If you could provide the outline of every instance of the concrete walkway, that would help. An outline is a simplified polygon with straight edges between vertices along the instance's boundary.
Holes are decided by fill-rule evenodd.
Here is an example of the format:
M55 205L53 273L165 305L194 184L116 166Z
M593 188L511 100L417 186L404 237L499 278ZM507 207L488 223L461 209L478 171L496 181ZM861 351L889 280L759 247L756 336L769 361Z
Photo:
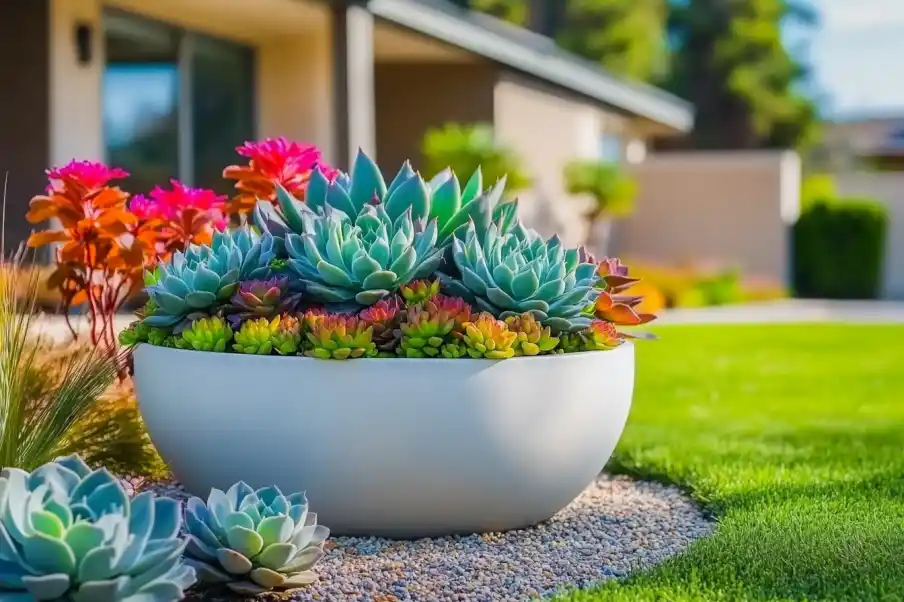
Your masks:
M675 309L664 312L654 324L783 323L818 322L861 323L904 323L904 301L840 301L796 299L727 306L687 309Z

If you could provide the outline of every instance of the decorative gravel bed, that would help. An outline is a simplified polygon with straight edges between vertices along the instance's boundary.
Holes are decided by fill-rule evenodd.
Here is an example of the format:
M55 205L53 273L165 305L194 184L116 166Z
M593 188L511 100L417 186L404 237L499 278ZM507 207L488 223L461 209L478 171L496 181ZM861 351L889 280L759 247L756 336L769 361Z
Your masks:
M586 587L600 581L618 577L655 564L679 552L696 539L710 534L714 526L694 503L675 488L603 474L570 505L547 522L533 528L512 532L407 541L338 537L328 540L328 555L316 566L320 581L291 595L261 597L265 600L394 602L401 601L441 602L522 602L533 597L548 597L566 587ZM185 499L187 495L175 484L160 483L146 486L161 493ZM228 600L229 596L210 593L188 598L201 602Z

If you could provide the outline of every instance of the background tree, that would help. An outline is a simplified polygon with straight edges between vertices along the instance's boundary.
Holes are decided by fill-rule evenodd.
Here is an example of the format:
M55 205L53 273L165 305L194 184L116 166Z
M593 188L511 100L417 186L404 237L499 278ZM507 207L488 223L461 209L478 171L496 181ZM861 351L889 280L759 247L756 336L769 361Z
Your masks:
M670 72L664 81L667 88L696 106L695 129L685 142L687 146L706 149L737 149L805 146L815 139L818 114L814 102L804 95L802 87L807 81L808 70L792 54L782 39L782 26L792 19L807 25L815 22L815 12L790 0L672 0L669 12L669 36L673 49Z
M613 74L639 81L647 81L664 76L667 63L666 39L665 34L667 8L665 0L560 0L564 9L564 14L556 25L556 41L562 48L595 62Z
M485 186L492 185L499 179L506 175L506 192L513 193L528 188L531 184L531 179L520 157L510 148L502 144L496 139L492 126L485 124L466 124L448 123L441 127L427 130L422 143L422 152L424 163L421 171L428 177L432 177L447 167L451 167L459 178L467 180L480 166Z

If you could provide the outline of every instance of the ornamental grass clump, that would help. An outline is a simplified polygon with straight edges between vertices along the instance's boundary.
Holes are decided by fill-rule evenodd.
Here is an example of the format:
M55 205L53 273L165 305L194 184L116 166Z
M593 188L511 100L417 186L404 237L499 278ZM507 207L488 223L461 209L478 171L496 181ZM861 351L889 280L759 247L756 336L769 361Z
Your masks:
M597 259L584 248L567 248L558 237L545 238L519 221L516 202L503 198L505 178L485 189L479 168L463 185L450 169L427 182L406 162L389 183L373 160L360 152L349 175L326 166L318 149L279 138L241 146L238 153L250 160L246 166L229 166L224 175L236 181L237 194L229 206L221 197L174 185L173 192L151 195L158 200L192 198L195 206L208 208L205 220L219 224L213 213L235 217L238 224L221 232L212 227L209 244L192 244L165 257L144 275L149 301L119 340L125 345L146 344L198 351L304 357L335 360L381 358L501 359L613 349L627 339L652 337L631 330L656 318L639 310L643 296L630 294L637 281L617 258Z

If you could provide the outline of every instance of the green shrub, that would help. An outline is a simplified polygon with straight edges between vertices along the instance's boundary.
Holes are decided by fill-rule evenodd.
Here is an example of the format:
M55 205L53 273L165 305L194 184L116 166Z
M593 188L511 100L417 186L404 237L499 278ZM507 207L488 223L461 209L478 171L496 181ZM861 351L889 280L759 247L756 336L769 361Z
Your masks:
M727 270L700 279L696 286L704 300L704 305L710 306L731 304L743 301L744 297L740 274L737 270Z
M424 162L423 171L431 177L449 166L458 176L466 180L480 167L484 182L491 185L503 176L507 176L506 189L511 193L531 187L531 179L520 157L511 149L499 143L494 134L492 126L484 124L462 124L450 123L438 128L431 129L425 134L422 146Z
M804 210L793 230L794 252L793 268L795 292L800 297L835 298L877 298L881 285L888 217L885 208L877 202L869 199L838 199L831 201L819 201Z

